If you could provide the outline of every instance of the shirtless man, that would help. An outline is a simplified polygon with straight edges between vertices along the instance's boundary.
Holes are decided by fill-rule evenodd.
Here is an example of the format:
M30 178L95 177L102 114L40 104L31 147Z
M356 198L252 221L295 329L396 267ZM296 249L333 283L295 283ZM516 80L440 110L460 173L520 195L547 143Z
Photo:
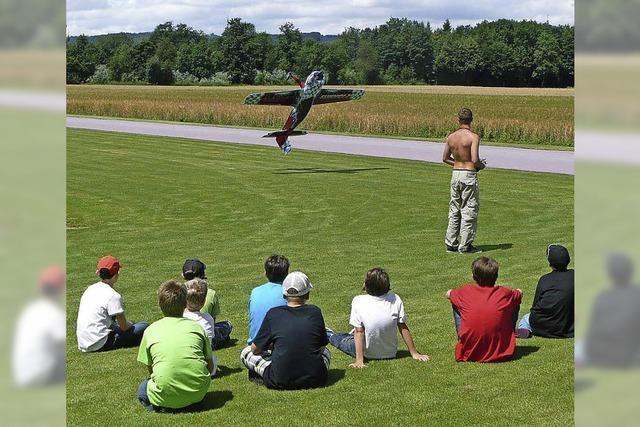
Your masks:
M443 162L453 167L451 183L451 197L449 205L448 226L445 238L446 252L475 253L482 252L472 245L476 235L477 219L479 208L479 195L477 171L484 169L486 164L485 160L479 158L479 149L480 137L470 129L473 118L472 110L465 107L458 112L459 129L447 136L443 156Z

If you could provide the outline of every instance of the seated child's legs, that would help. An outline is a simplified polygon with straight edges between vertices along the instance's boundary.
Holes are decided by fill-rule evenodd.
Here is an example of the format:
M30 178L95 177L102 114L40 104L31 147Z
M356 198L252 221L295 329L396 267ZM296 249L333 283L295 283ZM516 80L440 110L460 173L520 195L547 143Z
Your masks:
M355 342L353 334L345 333L335 333L333 334L328 334L329 341L333 346L352 357L355 357Z
M147 391L147 387L148 379L146 379L140 384L138 388L137 395L138 399L145 409L149 410L150 411L154 411L155 409L154 407L151 403L148 398Z
M127 330L123 332L117 327L113 332L115 332L114 347L112 348L119 348L132 347L139 346L144 332L149 325L149 323L145 322L138 322L133 324L133 326Z
M231 333L234 326L228 321L215 322L214 329L213 348L218 348L225 343L229 341Z
M459 335L459 331L461 323L461 316L457 309L456 308L452 306L453 312L454 323L456 331L456 335Z
M246 346L242 351L240 357L243 364L246 368L262 377L266 368L271 364L271 351L266 351L258 355L253 354L251 350L251 346Z
M328 370L330 366L331 358L331 354L328 348L324 347L322 351L322 355L323 361L327 369Z
M530 313L527 314L523 316L523 317L517 325L516 330L516 336L519 338L527 338L531 335L532 331L529 320L530 316Z

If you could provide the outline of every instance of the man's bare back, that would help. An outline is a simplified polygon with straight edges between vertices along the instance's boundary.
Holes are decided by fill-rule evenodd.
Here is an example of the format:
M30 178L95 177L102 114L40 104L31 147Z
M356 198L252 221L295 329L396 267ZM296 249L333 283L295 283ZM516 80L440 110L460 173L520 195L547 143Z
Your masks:
M453 166L454 169L475 171L483 169L485 166L484 162L479 159L479 149L480 137L469 128L469 126L462 125L459 129L448 135L445 141L445 148L443 154L443 162Z

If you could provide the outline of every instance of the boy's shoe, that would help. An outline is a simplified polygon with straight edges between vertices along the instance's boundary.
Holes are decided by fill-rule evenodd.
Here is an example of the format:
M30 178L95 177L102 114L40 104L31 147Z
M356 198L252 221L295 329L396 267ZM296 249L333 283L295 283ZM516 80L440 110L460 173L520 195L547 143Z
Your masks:
M325 327L326 331L327 338L332 338L330 337L336 333L331 329L329 327Z
M458 252L458 248L459 247L455 246L446 245L446 252L451 253L456 253Z
M285 155L287 155L291 152L292 148L291 144L288 141L284 143L282 147L282 150Z
M470 244L465 248L459 249L459 253L467 254L468 253L481 253L482 251L482 250Z
M262 377L261 377L256 373L250 370L248 372L248 380L260 386L264 385L264 381Z
M530 337L532 332L525 328L518 328L516 329L515 330L515 334L517 338L521 338L525 339Z

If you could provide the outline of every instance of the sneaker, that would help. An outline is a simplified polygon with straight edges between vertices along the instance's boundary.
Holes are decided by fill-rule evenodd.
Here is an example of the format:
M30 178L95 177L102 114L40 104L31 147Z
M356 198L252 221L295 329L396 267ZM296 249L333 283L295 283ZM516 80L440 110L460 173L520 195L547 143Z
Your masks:
M481 253L482 251L482 250L470 244L465 248L459 248L459 253Z
M327 338L331 338L330 337L335 334L335 332L331 329L329 327L325 327L326 331Z
M518 328L516 329L515 330L515 334L517 338L521 338L526 339L530 337L532 332L525 328Z
M454 246L446 245L446 252L451 253L457 253L458 251L458 246Z
M286 143L282 146L282 150L285 155L287 155L291 152L292 148L291 144L288 143L288 142L284 142Z

